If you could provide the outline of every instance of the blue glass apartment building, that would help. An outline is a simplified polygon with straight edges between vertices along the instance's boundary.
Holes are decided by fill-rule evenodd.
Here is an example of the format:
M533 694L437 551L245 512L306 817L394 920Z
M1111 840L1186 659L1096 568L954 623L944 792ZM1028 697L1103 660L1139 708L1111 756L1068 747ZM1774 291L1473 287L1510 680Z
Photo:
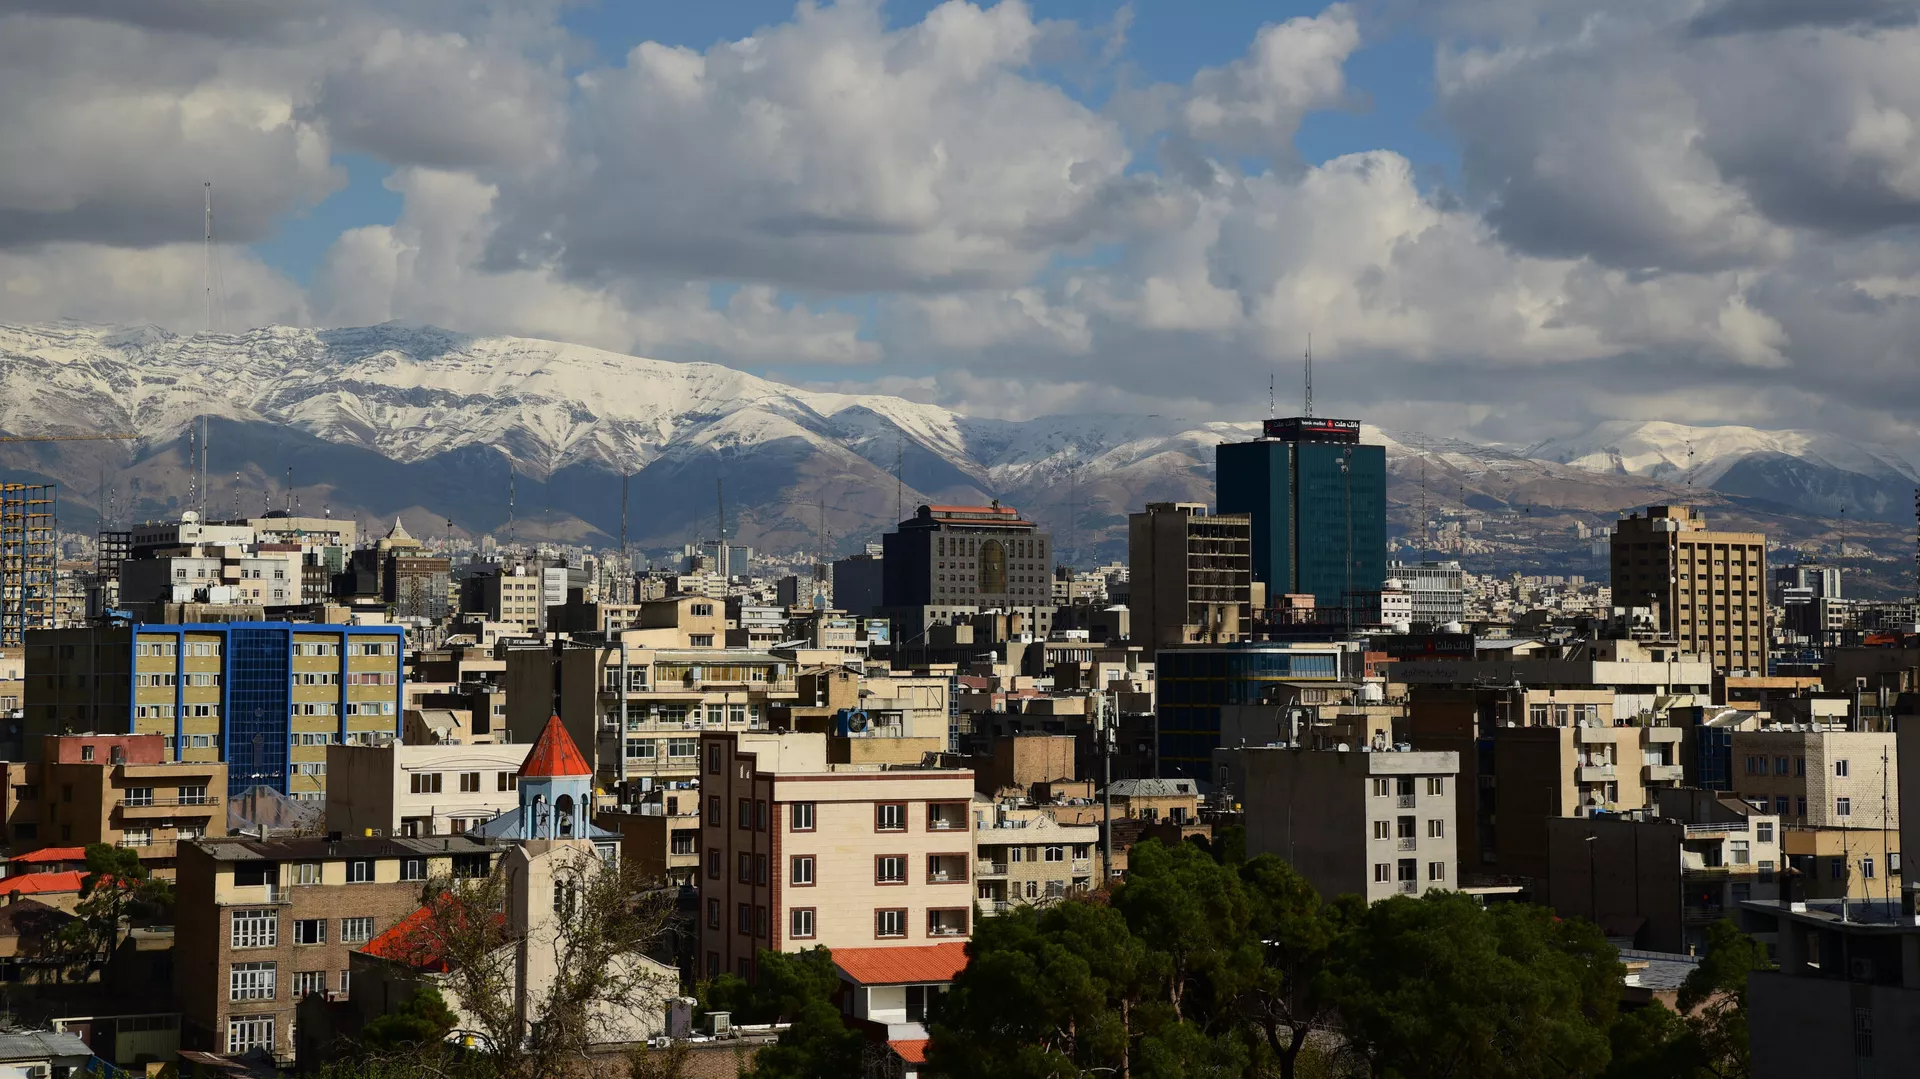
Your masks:
M146 624L39 631L28 635L24 747L31 754L41 735L88 731L160 734L172 760L227 762L230 794L261 784L304 801L324 798L326 747L331 744L381 744L398 739L404 710L404 629L398 626L268 622Z
M1342 656L1351 653L1338 642L1250 642L1216 646L1183 646L1158 649L1156 653L1156 725L1157 771L1161 777L1209 778L1212 751L1221 744L1221 708L1226 705L1261 705L1279 685L1301 682L1334 682L1342 679Z
M1267 420L1260 440L1219 445L1215 454L1218 513L1249 514L1252 520L1252 579L1264 583L1270 607L1284 594L1312 594L1317 609L1345 609L1352 597L1379 591L1386 578L1386 471L1384 446L1360 444L1358 421L1309 418Z

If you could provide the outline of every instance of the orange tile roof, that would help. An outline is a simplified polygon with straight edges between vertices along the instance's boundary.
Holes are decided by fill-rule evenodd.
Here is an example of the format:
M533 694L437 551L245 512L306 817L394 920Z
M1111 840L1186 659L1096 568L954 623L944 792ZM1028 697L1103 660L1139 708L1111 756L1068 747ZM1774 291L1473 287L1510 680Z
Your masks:
M429 919L429 909L424 905L369 941L359 949L366 954L404 964L417 970L444 972L449 969L449 964L422 929Z
M920 1064L926 1062L926 1050L929 1040L925 1039L917 1040L893 1040L888 1042L889 1047L903 1060L909 1063Z
M41 863L68 861L85 862L85 847L48 847L16 856L9 860L14 862Z
M79 892L85 873L77 869L59 872L26 874L0 879L0 895L53 893L58 892Z
M563 726L558 716L554 715L549 719L517 774L522 778L589 777L593 774L591 767Z
M917 984L941 984L950 982L967 964L964 942L950 942L931 945L837 949L832 954L834 963L850 981L862 985Z

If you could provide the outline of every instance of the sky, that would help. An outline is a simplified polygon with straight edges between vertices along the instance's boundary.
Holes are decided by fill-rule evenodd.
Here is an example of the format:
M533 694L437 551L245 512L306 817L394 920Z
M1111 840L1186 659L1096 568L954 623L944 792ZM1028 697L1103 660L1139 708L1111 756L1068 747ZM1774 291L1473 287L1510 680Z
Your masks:
M718 362L806 386L895 393L981 416L1151 412L1234 421L1294 409L1311 334L1318 407L1396 428L1520 444L1626 418L1812 429L1913 446L1920 322L1920 0L1358 0L1348 3L1051 0L808 4L431 0L0 0L0 320L156 324L184 333L401 321L570 341L659 359ZM216 299L209 314L203 208L213 183Z

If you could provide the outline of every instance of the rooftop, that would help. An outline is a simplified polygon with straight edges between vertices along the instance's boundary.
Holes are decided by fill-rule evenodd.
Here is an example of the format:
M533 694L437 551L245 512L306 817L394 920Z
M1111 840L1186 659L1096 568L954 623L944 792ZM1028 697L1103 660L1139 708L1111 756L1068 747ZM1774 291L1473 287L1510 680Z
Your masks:
M86 874L78 869L60 872L23 874L0 879L0 895L10 895L78 892Z
M518 773L521 778L592 777L594 771L563 726L558 716L554 714L549 720L533 745Z
M90 1058L93 1054L91 1048L77 1034L34 1031L30 1032L0 1034L0 1061L30 1061L51 1058L77 1057Z
M41 864L68 861L85 861L85 847L48 847L15 856L9 860L15 863Z
M478 841L462 836L446 836L426 838L353 836L334 839L313 836L276 839L264 839L242 836L229 836L197 839L191 844L221 862L269 860L314 861L355 857L395 857L413 855L439 855L495 852L500 849L498 844Z
M950 983L966 965L965 943L950 942L930 945L836 949L832 957L836 966L849 981L859 985L936 984Z

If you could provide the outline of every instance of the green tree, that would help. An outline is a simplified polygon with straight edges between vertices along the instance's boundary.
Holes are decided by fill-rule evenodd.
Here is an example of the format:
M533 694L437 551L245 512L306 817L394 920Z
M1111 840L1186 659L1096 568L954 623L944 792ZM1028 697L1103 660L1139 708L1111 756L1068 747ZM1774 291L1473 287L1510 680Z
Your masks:
M1112 902L1161 967L1160 976L1176 1018L1190 1017L1203 1024L1228 1011L1263 966L1260 940L1251 930L1252 907L1238 874L1193 845L1185 843L1170 847L1149 840L1130 851L1128 880L1114 893Z
M122 921L163 916L173 905L171 884L151 875L135 851L97 842L85 848L86 875L81 879L80 896L74 912L77 918L61 932L61 947L77 961L104 963L118 946Z
M1708 927L1705 953L1700 963L1683 982L1676 1001L1686 1020L1701 1070L1717 1079L1743 1079L1751 1073L1749 1026L1746 1008L1748 976L1755 971L1769 968L1762 946L1724 918Z
M1272 855L1262 855L1239 867L1250 908L1249 929L1261 946L1262 964L1241 994L1241 1012L1273 1056L1283 1079L1293 1079L1313 1028L1332 1022L1333 1012L1328 973L1344 920L1335 909L1323 907L1315 890L1289 864Z
M405 998L395 1010L376 1017L362 1031L362 1040L368 1050L385 1051L405 1049L438 1048L458 1023L458 1018L448 1006L439 990L432 986L423 986Z
M832 998L840 980L829 949L820 946L797 953L759 952L755 979L752 984L729 973L706 985L701 996L704 1011L728 1011L736 1023L789 1023L777 1043L756 1053L751 1072L754 1079L811 1079L860 1074L867 1043L858 1031L849 1028Z
M1612 1057L1602 1079L1701 1079L1696 1047L1686 1021L1662 1003L1656 1002L1621 1014L1608 1032Z
M1369 906L1340 941L1329 988L1350 1045L1370 1062L1375 1073L1414 1079L1461 1076L1513 1079L1599 1075L1610 1059L1607 1032L1614 1018L1623 973L1614 950L1591 924L1558 920L1545 908L1508 903L1484 909L1471 896L1433 891L1419 899L1397 897Z

